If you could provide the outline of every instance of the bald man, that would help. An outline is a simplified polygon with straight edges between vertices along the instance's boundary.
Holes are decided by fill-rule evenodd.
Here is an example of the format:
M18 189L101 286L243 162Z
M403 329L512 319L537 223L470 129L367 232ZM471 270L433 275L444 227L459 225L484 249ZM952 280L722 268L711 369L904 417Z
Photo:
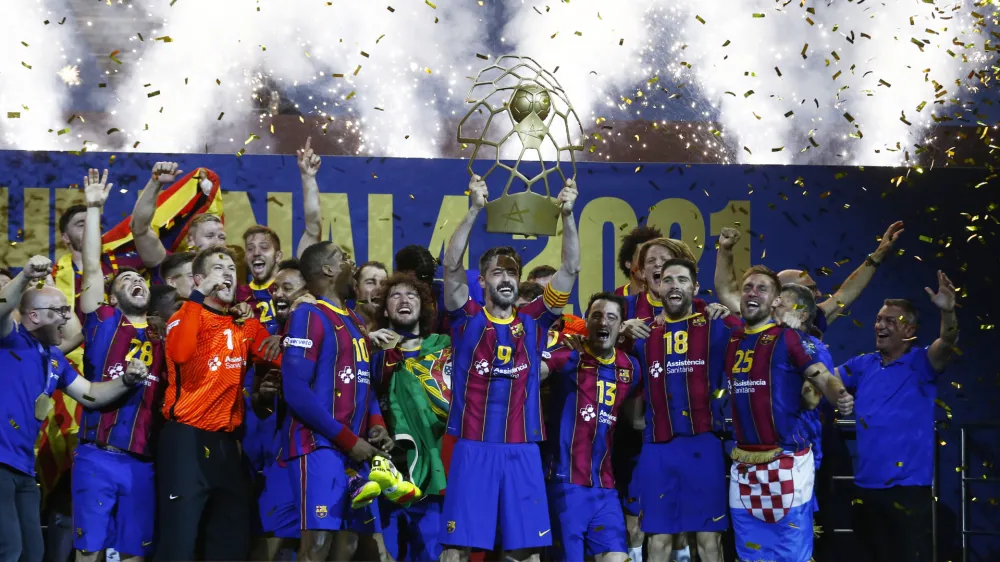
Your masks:
M895 243L903 231L903 221L897 221L890 225L881 239L878 248L866 257L864 263L853 272L829 298L823 299L823 294L807 271L787 269L777 274L782 285L793 283L804 286L812 291L817 303L817 311L813 334L821 338L828 325L838 318L855 302L874 275L876 270L889 255ZM735 311L739 310L740 292L739 282L734 266L732 249L740 238L739 232L732 228L723 228L720 234L715 279L717 297L720 303Z
M23 270L0 290L0 389L0 418L7 422L0 425L0 560L42 561L43 547L40 518L40 493L35 481L35 440L52 406L51 394L58 389L90 408L100 408L115 401L138 383L144 382L147 372L145 364L137 360L131 362L122 376L115 380L102 383L91 383L78 375L58 347L63 342L63 332L72 312L62 291L43 283L53 267L48 257L32 256ZM12 317L16 307L20 316L20 324L15 324Z

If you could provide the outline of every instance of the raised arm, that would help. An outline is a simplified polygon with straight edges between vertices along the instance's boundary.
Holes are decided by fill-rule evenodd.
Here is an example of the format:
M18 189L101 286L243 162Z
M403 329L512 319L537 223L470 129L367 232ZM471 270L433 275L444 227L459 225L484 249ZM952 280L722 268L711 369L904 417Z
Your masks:
M101 234L101 217L104 204L113 185L107 183L108 172L105 168L102 177L97 169L90 169L88 176L84 178L85 201L87 206L82 255L83 278L79 304L82 313L87 314L96 311L105 297L105 286L101 264L102 243Z
M303 208L305 220L305 230L299 241L297 249L297 256L300 257L306 248L320 241L322 225L322 221L318 182L316 178L321 162L321 158L313 152L310 146L311 142L311 136L306 141L305 146L297 151L298 165L301 175L303 195Z
M0 290L0 337L5 337L13 331L14 325L12 314L18 307L23 293L34 284L44 280L52 271L51 261L48 257L37 255L30 258L20 273Z
M548 286L553 291L562 295L570 293L575 283L581 267L579 239L573 208L579 192L573 179L569 179L558 195L558 200L561 206L563 230L562 237L562 262L560 267L552 278ZM556 314L561 314L563 306L549 307L550 311ZM547 307L550 303L546 301Z
M939 336L930 346L928 352L928 358L932 366L938 373L942 372L953 354L954 348L958 341L959 333L955 311L956 297L956 290L952 282L942 271L938 271L939 288L937 294L928 287L924 289L941 312L941 323Z
M447 311L455 311L465 305L469 298L468 281L463 266L463 257L467 249L472 228L479 213L486 204L488 192L485 182L478 176L474 175L470 180L469 187L470 206L469 210L455 231L446 248L443 259L444 279L444 300Z
M849 275L836 292L828 299L817 305L825 314L828 324L840 317L849 306L853 304L873 277L877 268L887 258L895 243L903 231L903 221L898 221L890 225L881 239L878 248L866 258L865 262Z
M148 367L140 360L133 358L122 376L112 380L98 383L92 383L82 376L76 377L65 389L68 395L88 408L101 408L116 401L139 383L145 380L148 375Z
M733 248L740 238L739 230L729 227L725 227L720 231L719 244L714 281L716 296L719 302L735 314L739 314L740 308L740 296L739 283L735 269Z
M140 194L133 210L130 225L137 251L147 269L158 266L166 256L166 251L156 232L151 229L151 225L154 218L159 194L163 185L172 183L184 174L175 162L157 162L152 169L150 180Z

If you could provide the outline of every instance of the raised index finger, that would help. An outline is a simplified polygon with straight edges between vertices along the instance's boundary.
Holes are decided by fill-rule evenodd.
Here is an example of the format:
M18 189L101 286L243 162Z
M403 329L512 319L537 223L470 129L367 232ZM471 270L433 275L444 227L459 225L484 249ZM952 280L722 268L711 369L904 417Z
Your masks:
M307 151L310 149L311 143L311 136L309 137L307 137L307 139L305 143L304 148L303 150Z

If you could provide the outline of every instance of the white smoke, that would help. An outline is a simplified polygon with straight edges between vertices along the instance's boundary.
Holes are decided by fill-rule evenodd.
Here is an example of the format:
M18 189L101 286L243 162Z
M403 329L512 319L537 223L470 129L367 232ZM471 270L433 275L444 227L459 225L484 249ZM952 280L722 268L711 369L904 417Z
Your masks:
M0 146L25 150L40 150L67 149L75 143L75 150L81 147L72 131L73 126L80 123L67 124L69 116L64 108L67 104L71 86L60 77L59 71L65 67L75 65L80 61L69 58L68 53L76 53L73 22L64 20L62 3L54 0L20 0L4 3L2 12L6 28L0 39L0 103Z
M687 0L677 6L679 28L674 44L686 46L672 66L677 76L694 80L708 100L720 109L720 120L725 137L738 151L744 163L880 164L895 165L914 162L915 145L927 145L926 130L934 123L931 116L948 116L956 110L955 102L969 95L963 80L970 69L983 66L982 53L954 44L953 40L973 46L983 38L971 33L971 7L958 0L951 4L896 0L881 2L826 1L808 10L797 2L777 4L773 1L743 0L738 10L726 2Z
M308 103L299 103L298 110L309 119L320 117L351 122L350 130L362 137L361 153L397 156L428 157L437 155L440 128L450 113L461 109L464 85L458 83L470 70L457 62L469 60L480 46L482 33L475 9L457 0L440 0L435 7L418 1L394 2L391 12L384 3L368 2L253 3L239 0L214 0L204 2L148 3L150 20L157 23L153 38L169 37L171 41L148 39L140 45L127 82L119 90L123 99L117 109L119 127L127 133L129 146L139 141L138 151L199 151L204 139L212 139L212 151L239 151L253 133L262 136L260 128L247 128L254 115L266 110L272 83L282 92L308 92ZM253 102L254 91L265 100L264 104ZM250 142L267 143L266 138Z

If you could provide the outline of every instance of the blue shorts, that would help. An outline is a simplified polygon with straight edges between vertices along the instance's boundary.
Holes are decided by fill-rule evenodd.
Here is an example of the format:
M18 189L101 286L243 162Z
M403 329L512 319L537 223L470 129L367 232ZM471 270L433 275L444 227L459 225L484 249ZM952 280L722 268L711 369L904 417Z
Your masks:
M638 455L627 459L620 460L613 468L615 479L621 506L626 515L635 516L639 516L641 512L640 489L639 480L635 471L638 463Z
M383 529L382 534L386 548L393 560L406 561L438 560L442 554L441 533L444 524L442 518L444 498L440 496L426 496L425 498L405 508L380 497L379 511Z
M447 491L444 502L442 543L450 546L494 550L497 528L501 533L503 550L540 548L551 545L552 536L539 446L535 443L504 444L458 439L452 452Z
M626 529L617 490L585 486L562 482L550 482L548 486L548 498L553 527L553 552L556 560L584 560L586 556L591 557L610 552L627 553Z
M154 467L153 462L145 462L127 453L107 451L88 443L77 446L72 471L72 506L75 525L74 548L85 552L100 552L110 547L127 555L150 557L153 552L156 506Z
M297 465L291 463L282 468L276 461L264 467L264 487L259 499L259 508L263 532L272 534L276 537L293 539L300 537L300 524L299 511L293 495L293 490L288 472Z
M330 531L349 530L363 534L381 533L376 501L361 509L352 509L348 486L349 478L347 468L357 464L340 452L329 448L321 448L287 462L288 474L301 531ZM369 467L360 467L359 472L367 478Z
M728 486L726 476L726 466L721 440L712 433L704 433L691 437L677 437L666 443L646 443L642 450L637 469L642 507L641 528L646 534L675 534L685 532L724 532L728 527Z

